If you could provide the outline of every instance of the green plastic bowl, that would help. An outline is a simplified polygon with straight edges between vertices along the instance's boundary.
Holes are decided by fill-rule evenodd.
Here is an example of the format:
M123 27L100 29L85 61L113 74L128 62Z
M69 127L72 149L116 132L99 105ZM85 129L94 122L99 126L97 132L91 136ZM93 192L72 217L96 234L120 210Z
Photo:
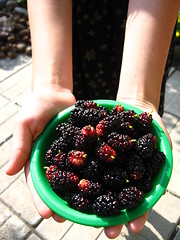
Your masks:
M164 132L157 122L153 119L153 132L157 139L160 151L164 152L166 159L165 164L161 168L159 173L153 181L153 187L151 191L145 195L141 204L136 208L132 210L124 210L119 214L115 216L105 217L100 217L96 215L92 214L88 214L80 212L68 206L67 202L60 198L51 188L46 177L45 172L44 166L45 162L45 155L51 144L55 140L56 132L56 126L62 122L66 122L69 116L70 112L74 107L74 105L62 111L53 118L46 127L42 134L39 136L34 145L32 152L30 164L30 170L33 182L36 190L39 195L46 205L54 212L62 217L74 222L85 225L99 227L115 226L116 225L126 223L140 216L152 208L164 193L166 189L170 179L172 171L172 152L171 147L167 138ZM94 100L98 104L106 107L110 110L120 102L109 100ZM121 103L125 110L135 110L139 115L142 111L132 106L127 104Z

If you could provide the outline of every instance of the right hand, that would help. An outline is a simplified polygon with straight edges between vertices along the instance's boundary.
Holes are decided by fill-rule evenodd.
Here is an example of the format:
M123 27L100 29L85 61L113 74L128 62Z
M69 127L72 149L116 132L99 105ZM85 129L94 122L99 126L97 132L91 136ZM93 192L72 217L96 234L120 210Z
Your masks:
M36 139L44 129L47 123L58 113L62 110L74 104L75 102L75 98L71 92L66 90L61 92L55 90L49 89L40 89L42 90L37 90L32 93L31 94L28 101L22 108L17 115L15 122L15 125L13 137L13 146L10 160L7 166L6 170L6 174L10 175L14 175L18 173L25 166L25 172L27 184L29 189L35 206L40 215L44 218L48 218L52 216L55 220L60 222L65 220L53 213L44 203L36 192L33 185L31 177L29 165L30 161L30 156L33 144Z

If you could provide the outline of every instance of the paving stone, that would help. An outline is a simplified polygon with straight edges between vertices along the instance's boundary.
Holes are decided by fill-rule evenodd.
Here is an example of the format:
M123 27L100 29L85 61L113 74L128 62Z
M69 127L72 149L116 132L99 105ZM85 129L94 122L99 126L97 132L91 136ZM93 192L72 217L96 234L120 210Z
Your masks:
M86 226L81 225L77 224L73 224L72 228L67 233L62 239L63 240L67 240L72 239L72 235L73 236L73 240L85 239L86 240L93 240L97 239L97 238L101 232L102 230L102 228L97 228Z
M176 94L172 100L168 105L166 108L166 111L174 115L175 116L179 117L180 119L180 110L179 112L180 106L180 93L176 93Z
M13 102L19 106L21 106L22 107L28 98L30 94L30 90L27 90L25 91L21 94L15 98L14 97Z
M166 110L168 105L170 104L174 97L177 93L177 89L170 84L167 84L166 87L165 97L164 106L165 112Z
M175 170L180 172L180 120L179 120L176 125L174 129L171 131L170 136L172 140L173 144L173 154L174 164L174 168Z
M173 240L180 240L180 231L179 229Z
M37 236L38 235L33 234L31 235L29 235L31 236L26 239L28 240L43 240Z
M169 240L170 236L171 236L179 220L180 212L180 203L179 198L176 197L167 192L164 196L162 196L158 203L155 205L150 214L144 228L143 229L139 234L140 236L145 238L147 240Z
M174 54L173 63L172 61L172 66L179 70L180 70L180 63L179 65L180 61L180 45L178 44L177 44L174 49L175 49Z
M0 207L1 211L0 218L0 228L5 222L6 220L7 222L7 218L8 219L12 216L12 212L10 211L8 207L6 207L1 201L0 203Z
M6 165L4 165L0 170L0 175L2 180L3 178L3 181L1 181L0 188L0 194L1 194L14 182L15 182L16 179L20 177L19 176L22 174L22 171L21 171L17 174L13 176L10 176L6 175L5 170ZM0 195L0 199L2 196L3 195Z
M8 78L1 82L0 83L0 91L1 95L2 93L7 91L13 87L17 84L22 81L29 81L29 83L32 76L32 66L33 65L29 64L20 71L17 72Z
M180 198L180 186L179 188L180 184L180 172L179 172L174 169L173 169L171 178L167 188L168 192L169 191Z
M24 174L22 174L14 183L10 185L10 187L5 190L1 195L0 198L5 202L9 205L8 206L12 207L14 211L18 214L30 224L33 226L37 224L41 219L41 218L38 213L33 204L29 191L28 191L26 183L25 184Z
M0 229L0 239L3 240L24 240L28 233L30 233L30 229L17 217L14 215L8 219L2 226Z
M49 239L58 240L62 238L63 236L73 224L72 222L68 221L67 221L63 223L59 223L57 222L52 218L48 219L46 219L42 221L36 229L36 230L44 239L49 240ZM75 240L73 235L70 236L73 236L73 240ZM81 239L83 239L82 237Z
M178 70L174 71L170 78L168 79L167 84L167 85L172 87L176 89L178 91L180 91L180 82L179 84L180 78L180 71L176 71Z
M137 234L133 234L129 232L128 228L124 225L120 234L117 238L114 239L117 240L144 240L146 239L139 236L141 235ZM109 240L109 238L105 235L104 230L99 237L98 236L97 240Z
M11 137L12 137L14 125L14 116L12 117L2 124L0 126L0 146L3 143Z
M3 96L0 95L0 108L1 108L7 104L8 102L9 104L9 100Z
M162 118L165 125L168 131L169 134L176 125L179 119L179 118L176 117L169 113L165 112L164 113Z
M9 160L10 154L11 145L10 140L6 142L0 146L0 154L1 158L0 165L0 170L2 166Z
M9 102L9 103L0 109L0 125L10 118L13 117L19 110L21 108L12 102Z
M29 80L27 77L25 78L15 85L9 89L7 91L3 92L3 96L4 96L9 99L13 99L21 94L28 89L29 89L30 85L29 87Z
M14 73L25 67L28 64L32 62L32 59L29 57L25 55L20 55L15 59L8 59L10 58L1 59L0 64L0 82Z

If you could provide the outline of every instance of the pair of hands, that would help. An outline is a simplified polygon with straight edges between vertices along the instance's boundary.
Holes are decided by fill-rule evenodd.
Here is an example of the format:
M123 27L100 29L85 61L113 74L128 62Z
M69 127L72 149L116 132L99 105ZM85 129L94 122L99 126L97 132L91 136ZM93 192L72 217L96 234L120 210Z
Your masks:
M32 197L33 202L40 216L46 219L52 217L55 221L59 222L63 222L66 220L51 211L40 198L35 189L33 185L30 173L30 156L33 143L49 121L50 121L52 117L62 110L74 104L76 100L71 92L61 92L49 89L47 90L34 91L29 98L29 100L19 112L16 118L14 133L13 138L13 145L12 152L10 160L6 169L6 173L9 175L13 175L17 173L24 167L27 184ZM140 231L143 227L146 221L148 216L148 212L140 217L128 223L128 227L131 232L136 233ZM121 225L110 227L104 229L105 233L108 238L113 238L117 237L120 233L122 229L123 225ZM131 100L131 104L135 106L139 107L144 111L150 112L152 110L152 106L144 102L139 102L135 100ZM160 125L164 130L171 143L170 138L164 125L162 120L154 109L153 116L154 118Z

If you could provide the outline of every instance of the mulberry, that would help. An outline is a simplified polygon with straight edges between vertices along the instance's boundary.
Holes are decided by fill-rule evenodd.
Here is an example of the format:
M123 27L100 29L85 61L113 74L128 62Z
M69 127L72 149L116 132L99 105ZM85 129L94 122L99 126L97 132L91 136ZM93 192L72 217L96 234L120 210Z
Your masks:
M142 191L140 190L136 187L130 187L123 189L119 194L119 200L120 208L123 209L132 209L136 207L141 203L143 195Z
M150 158L153 154L157 147L157 142L156 137L151 133L149 133L147 134L142 137L138 139L137 144L137 153L144 159Z
M83 178L87 178L87 179L95 181L99 181L101 179L104 168L103 164L98 160L100 159L96 159L92 158L82 169L81 173Z
M98 123L100 119L99 112L98 113L97 109L91 108L86 109L80 108L75 108L71 111L70 116L68 122L75 126L82 127L86 125L91 125L95 127Z
M113 162L116 157L116 152L112 147L105 143L102 143L98 150L97 149L97 154L100 159L105 162L110 163L108 162Z
M53 165L51 165L51 166L47 168L46 172L46 176L52 189L55 191L57 191L59 188L59 176L57 166Z
M103 188L101 184L97 182L94 182L90 180L84 179L82 179L78 184L78 188L83 195L90 198L93 198L99 195L103 192Z
M73 166L77 167L81 167L85 165L87 161L87 154L83 151L73 150L69 152L68 153L68 160Z
M77 185L79 182L79 177L73 173L71 172L60 170L58 172L58 184L59 190L63 191L67 191L74 190L75 187L77 187Z
M150 132L151 131L152 121L152 114L150 113L144 112L140 114L139 115L137 121L137 126L138 128L141 133L142 134L146 134Z
M63 170L67 170L68 166L67 157L67 153L63 153L59 151L59 153L55 155L54 160L54 165L55 165L59 168L57 169Z
M91 109L89 108L97 109L97 103L93 102L95 101L89 100L78 100L75 104L76 109L78 107L85 109Z
M54 156L60 152L58 151L64 152L68 152L69 148L69 146L67 142L61 137L60 138L56 140L51 144L50 148L52 152L53 156Z
M110 192L111 193L101 195L96 198L92 206L93 212L99 216L112 216L118 214L120 212L119 203L116 195Z
M142 179L146 171L146 168L143 162L137 155L133 154L134 155L130 155L127 159L126 164L126 170L130 179L134 181L136 181Z
M74 126L69 123L60 123L56 128L56 132L58 133L59 137L61 137L73 147L74 143L74 137L80 130L80 128Z
M136 140L133 139L133 141L128 135L124 135L114 132L113 132L108 135L107 142L111 147L117 151L122 152L126 152L130 150L133 146L133 145Z
M104 182L106 186L111 188L111 187L115 189L115 188L119 188L123 186L129 182L127 172L124 170L116 168L112 168L114 169L109 169L104 171L103 178L103 182Z
M152 178L154 178L158 173L161 167L165 162L166 157L164 153L159 151L158 151L154 153L152 157L152 158L147 161L147 170Z
M126 111L122 111L119 115L119 116L121 120L121 122L128 122L131 124L129 125L136 126L137 121L138 117L138 114L133 110L128 110Z
M115 115L122 112L123 110L124 112L124 107L120 104L119 104L114 107L113 108L111 111L111 115L112 113L114 115L115 113Z
M46 166L49 166L54 164L53 155L53 154L51 149L48 149L45 156L45 162Z
M86 212L87 214L91 208L91 203L89 199L85 197L82 193L77 192L72 194L71 194L67 197L67 201L70 207L72 207L72 208L77 210L81 212Z
M119 121L119 118L117 116L111 115L109 116L108 116L103 119L97 124L96 129L97 136L101 138L106 138L106 137L108 134L116 129L117 129Z

